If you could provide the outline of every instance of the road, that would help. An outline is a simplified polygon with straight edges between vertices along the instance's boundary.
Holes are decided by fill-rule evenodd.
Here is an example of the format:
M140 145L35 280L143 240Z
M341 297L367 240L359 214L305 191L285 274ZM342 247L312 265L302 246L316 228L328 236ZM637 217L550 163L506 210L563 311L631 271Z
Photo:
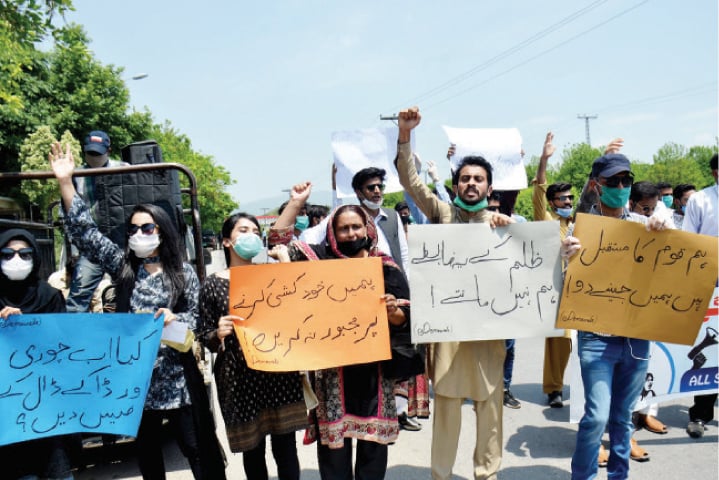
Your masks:
M565 407L561 409L547 408L546 397L541 390L544 339L517 340L514 377L512 391L522 404L521 410L504 409L504 451L499 480L569 480L571 456L573 452L577 426L569 423L569 409L567 400L571 401L569 387L565 386ZM704 437L697 440L689 438L684 431L691 397L660 405L658 417L668 426L669 432L662 436L641 429L634 437L651 455L650 461L643 463L631 462L631 478L657 480L682 479L710 480L719 478L718 431L717 419L711 422ZM430 448L432 431L431 420L420 420L424 428L418 432L401 432L399 440L389 449L387 480L430 479ZM130 444L119 446L111 459L101 459L99 454L89 456L98 463L75 475L77 480L140 479ZM471 404L467 403L462 408L463 423L454 475L455 479L472 480L472 453L474 446L474 416ZM169 439L164 446L168 480L191 480L192 476L185 460ZM315 445L303 446L298 432L298 452L302 469L302 478L306 480L319 480ZM221 418L218 418L218 435L228 455L227 479L246 479L242 466L241 456L230 453L227 448ZM268 467L271 478L276 478L276 469L268 446ZM216 268L223 263L216 254L212 267ZM605 471L600 469L599 479L606 479ZM605 446L609 442L605 434Z

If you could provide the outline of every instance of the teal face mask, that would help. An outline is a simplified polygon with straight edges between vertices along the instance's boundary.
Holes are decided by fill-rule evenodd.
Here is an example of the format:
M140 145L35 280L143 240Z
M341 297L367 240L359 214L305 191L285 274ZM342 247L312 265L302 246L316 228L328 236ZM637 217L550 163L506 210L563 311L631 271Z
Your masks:
M296 218L295 229L302 231L303 231L309 227L309 218L306 214L301 216L297 216Z
M239 234L233 246L234 251L242 258L246 260L250 260L261 252L263 248L262 240L257 234L251 233Z
M469 205L464 202L457 195L453 201L455 205L465 210L473 213L483 209L487 208L488 202L486 198L474 205Z
M631 188L615 188L604 186L603 185L600 197L601 202L611 208L620 208L625 206L630 198Z
M671 195L665 195L661 197L664 204L667 208L671 208L673 203L673 196Z

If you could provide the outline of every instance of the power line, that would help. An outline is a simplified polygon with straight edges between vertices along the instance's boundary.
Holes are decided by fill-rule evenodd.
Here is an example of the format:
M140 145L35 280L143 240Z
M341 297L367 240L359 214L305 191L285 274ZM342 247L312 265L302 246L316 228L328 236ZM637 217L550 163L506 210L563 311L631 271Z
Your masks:
M428 106L423 107L423 111L426 111L464 94L479 87L495 79L521 67L532 61L545 55L595 30L620 17L648 2L650 0L643 0L600 23L573 36L568 39L540 52L524 61L517 64L479 83L458 92Z
M486 61L455 77L438 86L424 92L420 94L412 100L392 107L392 111L410 104L415 104L428 98L433 97L450 87L459 83L516 52L546 36L563 26L570 23L581 16L593 10L609 0L598 0L573 13L552 25L511 47L499 53Z

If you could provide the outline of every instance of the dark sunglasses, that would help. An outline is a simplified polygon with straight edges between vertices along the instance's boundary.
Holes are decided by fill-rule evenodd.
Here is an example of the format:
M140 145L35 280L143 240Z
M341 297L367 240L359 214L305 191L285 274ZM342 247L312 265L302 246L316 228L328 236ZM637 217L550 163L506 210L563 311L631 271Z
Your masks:
M489 211L495 212L499 212L500 208L499 206L488 206L486 209Z
M379 189L382 193L385 189L385 185L380 183L376 184L374 184L366 185L364 188L368 191L373 192Z
M563 202L568 200L573 201L575 197L574 196L574 195L569 194L571 195L561 195L554 198L555 201L561 201Z
M15 255L19 255L21 259L26 261L32 259L34 251L31 247L22 248L18 250L11 249L6 247L0 250L0 258L7 261L11 260Z
M634 177L631 173L621 177L616 175L611 177L605 178L603 177L605 181L605 186L612 188L616 188L620 186L620 182L624 188L631 187L634 182Z
M157 227L155 223L144 223L146 224L139 225L133 224L129 225L127 232L129 236L135 235L140 229L144 235L149 235L153 233Z

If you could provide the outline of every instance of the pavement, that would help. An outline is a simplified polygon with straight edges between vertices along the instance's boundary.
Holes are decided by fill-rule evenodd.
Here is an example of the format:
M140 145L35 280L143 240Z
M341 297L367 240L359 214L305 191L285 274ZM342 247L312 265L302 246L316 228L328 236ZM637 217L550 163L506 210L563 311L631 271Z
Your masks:
M544 338L517 339L512 391L521 404L520 410L504 409L503 416L504 445L502 465L498 480L569 480L571 457L575 444L577 425L569 423L569 405L571 394L566 384L564 390L565 408L548 408L541 386ZM636 432L635 438L650 454L650 461L642 463L630 461L630 478L660 480L678 479L693 480L713 480L719 478L718 420L709 423L702 439L692 439L685 432L688 408L692 403L692 397L660 404L658 417L668 428L668 434L660 435L643 430ZM431 419L418 421L424 426L419 432L402 431L397 442L389 448L387 480L431 479L430 454L432 428ZM103 457L101 448L86 448L87 468L75 474L76 480L141 479L133 454L134 443L122 443ZM463 421L453 479L473 480L472 454L474 447L474 414L470 402L462 406ZM189 480L193 478L186 461L172 440L168 438L164 449L168 480ZM298 454L304 480L319 480L315 445L302 445L302 433L297 432ZM218 435L227 455L227 479L245 479L241 455L230 453L218 409L217 413ZM277 479L276 467L268 444L267 460L270 479ZM214 253L213 268L224 263ZM606 469L600 469L597 479L606 479ZM608 447L608 438L605 434L604 443ZM565 380L570 378L567 370Z

